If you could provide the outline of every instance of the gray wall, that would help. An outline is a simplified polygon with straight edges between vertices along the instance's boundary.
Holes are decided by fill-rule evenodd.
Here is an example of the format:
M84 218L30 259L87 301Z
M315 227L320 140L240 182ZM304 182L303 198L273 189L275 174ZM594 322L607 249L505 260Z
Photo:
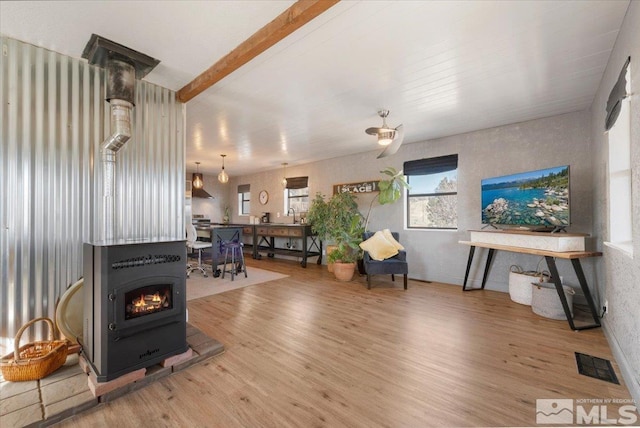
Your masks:
M468 230L481 228L480 182L482 178L569 164L571 173L572 232L592 233L592 194L590 138L590 114L584 111L515 124L423 142L403 145L395 156L377 160L378 150L341 158L333 159L287 168L287 176L308 175L311 196L318 191L330 196L334 184L382 178L379 171L388 166L402 169L404 161L457 153L459 157L458 181L459 231L436 231L404 230L404 204L400 202L384 206L374 205L369 230L385 228L400 232L401 241L408 251L411 278L462 285L469 247L458 244L458 240L469 240ZM281 184L282 170L274 170L243 177L232 177L230 189L235 189L237 184L251 183L252 203L252 214L258 215L263 211L270 211L274 222L291 221L273 214L283 210L283 195ZM498 252L486 287L496 290L508 291L508 272L511 264L517 264L528 270L535 269L541 258ZM579 285L570 264L558 261L559 268L569 285ZM257 194L263 188L271 194L267 206L258 205ZM358 196L361 210L365 215L373 194ZM586 276L592 279L595 261L589 260L584 264ZM482 276L477 263L473 273L478 282ZM234 216L233 221L240 222L247 220Z
M603 321L609 342L624 375L627 385L635 399L640 404L640 202L640 23L640 1L633 1L630 5L604 75L591 108L592 116L592 135L594 204L593 210L594 230L598 249L604 252L604 267L597 272L598 293L601 301L608 300L609 310ZM608 139L604 132L605 108L607 99L625 61L631 55L631 88L633 95L630 99L631 107L631 147L633 234L633 258L616 249L602 245L608 238L609 211L607 178L608 162Z
M53 317L55 304L67 288L82 276L82 243L91 241L99 237L101 196L101 165L98 148L110 130L108 104L105 100L105 71L82 61L11 39L2 37L1 42L7 53L0 61L0 345L11 347L10 343L19 327L31 319L42 316ZM133 115L134 136L118 154L115 207L117 225L114 236L125 239L152 238L184 239L183 207L184 183L184 106L176 101L174 92L138 80Z

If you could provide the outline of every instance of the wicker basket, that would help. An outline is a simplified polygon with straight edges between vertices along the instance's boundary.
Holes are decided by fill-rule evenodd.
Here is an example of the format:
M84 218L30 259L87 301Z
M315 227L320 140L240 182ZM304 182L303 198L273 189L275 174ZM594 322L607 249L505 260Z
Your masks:
M15 337L14 352L3 357L0 361L0 366L4 379L8 381L29 381L42 379L52 373L59 368L65 363L67 356L67 342L63 340L54 340L55 329L52 320L48 318L37 318L28 322L20 328ZM48 324L49 330L48 341L38 341L19 347L20 339L25 329L39 321L44 321Z
M509 277L509 294L512 301L521 304L531 306L532 296L532 289L531 284L537 280L539 282L543 282L547 281L551 278L547 272L529 271L525 271L519 266L513 264L510 268Z
M566 320L567 318L556 288L554 283L544 283L532 283L532 311L538 315L548 318L558 320ZM562 285L570 312L573 319L573 298L575 291L570 286Z

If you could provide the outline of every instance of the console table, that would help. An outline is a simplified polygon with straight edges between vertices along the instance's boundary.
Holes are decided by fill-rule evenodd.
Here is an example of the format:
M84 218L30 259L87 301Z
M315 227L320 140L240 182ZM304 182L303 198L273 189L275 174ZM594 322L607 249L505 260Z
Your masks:
M273 224L262 224L254 226L254 238L253 255L255 259L260 259L260 251L266 251L268 257L272 257L276 254L301 257L301 266L306 268L308 257L318 256L317 264L320 265L322 256L322 243L313 232L310 225L290 224ZM301 240L301 249L275 247L275 238L286 238L290 240Z
M496 250L506 251L525 254L544 256L553 282L556 288L570 327L575 331L600 327L601 323L582 268L580 262L580 258L585 258L602 256L602 252L578 251L552 251L541 249L536 249L519 247L482 242L470 241L459 241L459 243L470 246L470 250L463 285L463 291L471 291L484 289L494 254ZM590 324L578 326L574 324L570 309L567 302L555 261L556 258L566 259L570 259L582 290L586 299L594 322ZM489 248L485 265L481 288L467 288L467 283L476 247Z

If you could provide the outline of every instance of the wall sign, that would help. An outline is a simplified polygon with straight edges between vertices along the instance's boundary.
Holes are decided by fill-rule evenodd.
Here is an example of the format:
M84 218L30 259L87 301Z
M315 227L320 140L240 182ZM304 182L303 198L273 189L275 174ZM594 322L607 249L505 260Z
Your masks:
M333 185L333 194L342 193L370 193L379 191L378 185L380 180L372 180L368 181L353 183L339 184Z

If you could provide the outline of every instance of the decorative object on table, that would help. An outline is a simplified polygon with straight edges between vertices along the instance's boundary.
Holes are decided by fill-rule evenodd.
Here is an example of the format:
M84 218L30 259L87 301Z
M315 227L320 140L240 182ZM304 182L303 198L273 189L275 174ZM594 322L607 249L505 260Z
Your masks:
M371 289L371 276L375 274L390 274L394 282L396 274L402 274L404 279L403 283L405 291L407 288L408 264L406 260L406 252L403 247L399 242L399 233L386 230L373 233L371 232L364 232L363 237L365 240L359 246L364 250L363 259L363 264L364 270L367 276L367 288Z
M225 170L224 164L224 160L226 156L226 154L221 154L222 160L222 167L221 171L218 175L218 179L220 183L224 184L228 182L229 181L229 177Z
M519 265L511 265L509 276L509 294L512 301L521 304L531 306L532 294L532 288L531 284L535 282L547 282L550 278L549 272L545 271L524 271Z
M204 184L203 179L203 174L199 172L199 166L200 162L195 162L196 166L196 173L192 173L192 187L195 189L202 189Z
M389 114L389 110L383 110L378 110L378 115L382 118L383 122L382 127L370 127L365 130L366 134L377 136L378 145L385 146L385 149L379 154L377 158L382 158L396 153L403 141L404 137L404 129L402 124L395 128L392 128L387 125L386 119Z
M269 195L267 191L265 190L261 190L259 193L259 200L260 204L265 205L266 205L269 199Z
M67 352L68 342L64 340L55 340L55 328L52 320L45 317L31 320L21 327L15 336L14 349L13 353L3 357L0 361L0 365L3 377L6 381L30 381L42 379L52 373L63 365L67 357ZM30 326L40 321L45 321L49 329L47 341L37 341L19 347L19 342L24 331Z
M227 204L224 209L223 222L225 224L229 224L231 215L230 210L230 208Z
M531 303L532 311L538 315L548 318L558 320L566 320L567 318L563 308L562 303L558 294L555 284L550 282L544 282L540 283L531 283L532 291L532 299ZM571 287L562 285L568 306L572 317L573 317L573 298L575 291Z

